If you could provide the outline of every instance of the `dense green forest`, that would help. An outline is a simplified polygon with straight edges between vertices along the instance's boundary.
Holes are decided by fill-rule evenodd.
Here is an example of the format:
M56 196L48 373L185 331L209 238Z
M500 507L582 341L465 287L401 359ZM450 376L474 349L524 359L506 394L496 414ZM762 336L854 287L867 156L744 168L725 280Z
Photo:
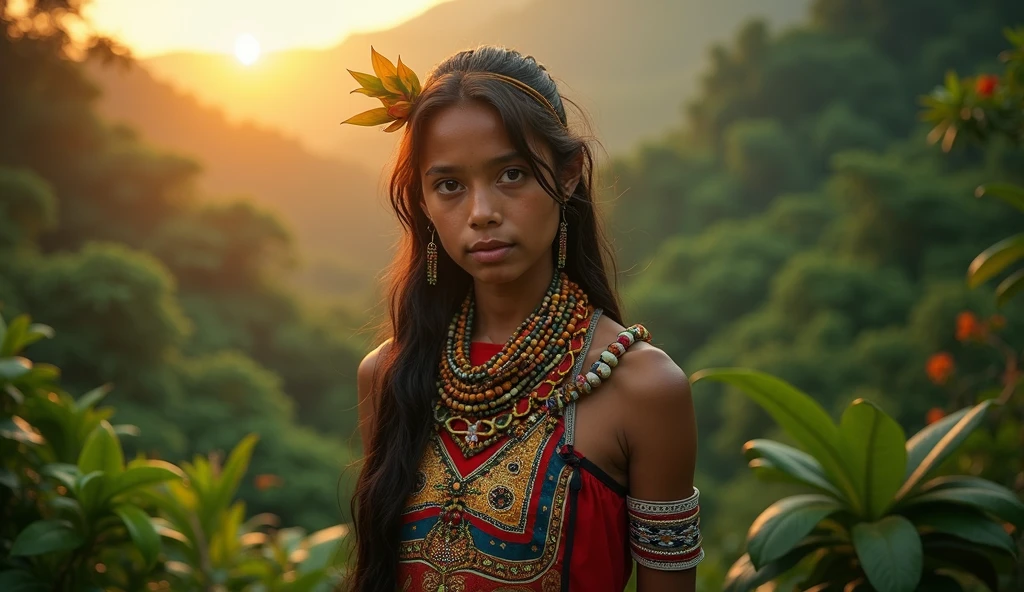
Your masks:
M752 20L728 44L714 47L698 93L664 134L613 160L602 174L616 189L607 196L628 318L651 327L654 338L690 375L708 367L747 367L773 374L812 394L833 418L857 398L870 399L911 435L998 385L1002 354L969 338L982 325L1013 345L1024 343L1024 305L1017 299L997 309L991 290L968 288L964 272L978 253L1024 226L1024 217L995 200L972 198L977 185L994 181L1024 184L1024 149L1001 137L944 152L928 141L920 100L954 70L964 76L996 71L1008 44L1003 27L1024 23L1024 4L1013 0L872 2L815 0L807 24L781 32ZM119 433L127 458L138 452L175 462L235 447L250 432L261 435L237 492L250 513L273 512L285 523L318 530L347 520L347 496L359 451L355 440L354 375L364 347L350 315L315 312L283 281L294 258L291 234L274 214L245 201L203 201L196 191L201 163L163 151L128 128L109 124L96 113L97 91L81 64L64 56L67 39L59 27L32 29L4 19L0 55L0 312L8 321L25 312L57 333L30 346L31 358L60 367L62 388L77 395L107 383L118 423L139 425L139 434ZM747 529L761 511L794 487L755 481L742 449L750 438L786 436L740 390L703 382L694 388L701 442L697 477L708 558L699 568L701 591L721 590L728 567L745 551ZM1020 419L1015 423L982 423L948 468L990 478L1020 494L1024 489Z
M0 260L0 301L7 319L23 313L60 329L57 338L36 345L35 355L62 368L64 387L77 394L109 382L120 421L142 426L141 435L124 440L127 447L175 460L233 447L248 432L264 434L254 454L252 473L279 476L282 486L258 492L250 477L239 492L254 511L273 511L288 523L315 529L339 522L347 515L346 484L350 483L355 412L354 379L360 351L350 343L352 319L308 313L281 278L293 258L290 234L275 215L243 200L206 203L194 195L201 163L153 147L131 130L106 124L95 112L98 89L88 80L80 63L64 58L60 29L22 33L5 19L8 34L0 37Z
M628 314L649 324L656 340L690 373L709 366L743 366L775 374L816 395L833 416L858 396L877 402L909 430L923 427L930 408L954 405L950 388L932 383L925 371L929 357L940 350L963 354L961 373L984 375L1001 357L955 339L955 319L964 310L986 319L997 311L990 292L968 290L963 278L969 262L996 239L1021 228L1022 218L997 201L973 199L974 188L984 181L1024 181L1024 150L998 142L984 150L964 146L948 156L926 141L927 126L919 120L919 97L941 83L948 69L966 75L998 69L997 56L1008 47L1002 28L1024 21L1024 5L1018 2L870 2L820 0L812 5L810 25L774 35L756 21L741 28L732 44L713 48L700 95L687 106L685 124L613 163L613 176L621 192L611 216L625 277ZM705 386L695 389L701 446L698 468L707 497L708 535L725 564L741 551L747 524L778 495L759 483L756 497L741 449L744 442L772 429L768 416L734 392ZM1019 303L1003 311L1018 344L1024 331Z

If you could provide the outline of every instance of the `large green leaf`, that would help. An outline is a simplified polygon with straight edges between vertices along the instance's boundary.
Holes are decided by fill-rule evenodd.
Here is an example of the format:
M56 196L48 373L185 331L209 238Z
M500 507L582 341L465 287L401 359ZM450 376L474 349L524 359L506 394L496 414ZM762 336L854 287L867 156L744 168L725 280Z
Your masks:
M995 400L990 399L971 407L962 409L923 429L912 437L907 443L907 459L906 478L896 495L897 500L907 495L951 454L955 451L980 423Z
M226 509L236 493L238 486L248 467L254 447L259 439L258 434L252 433L242 438L229 455L218 480L216 484L212 486L208 497L202 505L204 509L204 524L209 524L213 517Z
M344 559L339 559L339 552L344 539L349 533L349 527L343 523L314 532L305 539L306 552L304 559L299 563L297 570L300 575L313 570L325 569L331 565L337 564Z
M997 306L1001 307L1008 303L1024 286L1024 268L1016 271L999 283L995 291Z
M858 559L871 585L879 592L915 592L922 575L923 556L921 540L912 523L902 516L888 516L878 521L870 523L857 523L852 529L852 538Z
M967 283L971 288L975 288L997 275L1010 265L1024 256L1024 233L1007 238L991 246L976 257L969 265L967 275Z
M747 550L754 567L760 568L790 552L825 517L844 509L843 505L833 497L819 494L803 494L785 498L769 506L753 523L748 532Z
M95 405L107 395L112 389L111 385L107 384L96 388L88 392L75 401L74 404L77 410L89 409Z
M77 489L76 483L80 475L76 465L65 463L50 463L43 466L40 472L43 475L53 478L63 485L69 490L73 491Z
M922 534L933 532L941 533L960 538L975 544L991 547L1015 556L1017 549L1012 537L1006 532L1002 526L983 514L967 507L933 504L926 511L908 516Z
M828 479L820 464L811 455L792 447L769 439L756 439L747 442L744 446L744 451L747 457L752 463L757 460L767 461L771 467L788 476L794 481L812 487L841 499L845 499L842 494Z
M918 493L906 500L903 507L914 508L933 503L951 503L971 507L1013 524L1018 528L1024 528L1024 503L1011 490L987 480L968 476L950 476L933 479L924 485Z
M761 407L799 444L818 461L830 478L847 497L853 507L859 509L861 502L852 483L843 454L839 429L821 406L809 396L782 380L762 372L739 368L710 368L694 373L691 380L694 384L704 379L722 382L739 388Z
M32 368L32 362L26 358L22 357L6 357L0 359L0 380L7 381L14 381L24 376L30 372Z
M747 554L740 557L730 568L726 575L722 590L724 592L752 592L760 586L780 577L795 566L802 560L820 547L818 542L810 542L796 547L782 558L759 569L755 568Z
M29 556L75 549L83 544L84 540L68 520L41 520L32 523L18 534L11 548L10 556Z
M988 195L993 195L1001 199L1005 202L1021 211L1024 211L1024 187L1006 183L990 183L978 187L975 192L976 197L982 197Z
M39 580L31 573L21 570L0 571L0 590L7 592L49 592L53 587Z
M110 479L109 475L101 471L93 471L80 477L75 488L76 494L84 510L88 515L92 515L99 510L106 500L105 491Z
M22 314L17 317L8 325L2 342L0 342L0 357L9 356L13 356L21 352L23 341L28 331L30 324L30 319L28 315Z
M860 498L864 503L863 509L866 516L873 520L882 516L893 501L893 497L902 484L907 458L905 434L899 424L875 405L863 399L858 399L848 407L841 418L840 433L847 463Z
M120 442L109 422L103 420L90 434L86 440L78 460L78 467L83 475L97 470L105 472L108 476L113 477L123 472L124 458Z
M160 537L153 525L150 516L139 507L129 504L125 504L113 508L114 513L119 516L125 525L133 542L143 556L148 569L155 565L161 548Z
M153 484L171 480L184 478L184 474L179 467L167 462L156 460L149 460L145 466L132 466L119 475L112 479L106 490L106 494L111 497L136 488L146 487Z
M984 548L960 539L940 534L931 534L922 536L923 546L926 560L930 566L930 570L942 569L948 571L961 571L972 575L983 583L992 591L1000 591L998 572L990 556L983 552Z

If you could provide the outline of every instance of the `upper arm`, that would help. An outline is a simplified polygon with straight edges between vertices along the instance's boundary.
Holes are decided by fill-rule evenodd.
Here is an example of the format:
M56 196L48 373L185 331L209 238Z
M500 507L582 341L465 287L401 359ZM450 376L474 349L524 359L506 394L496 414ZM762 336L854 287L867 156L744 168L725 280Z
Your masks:
M357 391L359 423L359 429L364 452L369 450L379 396L379 392L376 388L375 380L380 359L389 342L385 342L366 355L360 363L357 372Z
M636 366L638 378L630 381L628 412L624 418L629 468L629 488L631 497L652 501L672 501L684 499L692 495L697 446L696 424L689 380L680 368L662 351L652 347L643 349ZM649 592L675 590L692 591L695 586L695 569L680 571L660 571L637 565L638 592Z

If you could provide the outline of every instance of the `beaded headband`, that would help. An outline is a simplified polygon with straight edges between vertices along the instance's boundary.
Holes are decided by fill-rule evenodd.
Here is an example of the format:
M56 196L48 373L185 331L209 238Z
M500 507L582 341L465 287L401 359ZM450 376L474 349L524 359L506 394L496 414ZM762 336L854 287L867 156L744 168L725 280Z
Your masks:
M399 130L405 125L416 101L420 96L422 89L417 75L403 63L399 57L397 66L379 53L371 45L371 63L376 76L360 72L348 71L361 87L351 91L380 99L384 106L365 111L347 119L341 123L365 126L375 126L390 123L383 131L392 132ZM510 84L523 91L543 106L562 124L561 117L545 96L529 85L515 78L494 72L481 71L468 73L477 77L501 80Z

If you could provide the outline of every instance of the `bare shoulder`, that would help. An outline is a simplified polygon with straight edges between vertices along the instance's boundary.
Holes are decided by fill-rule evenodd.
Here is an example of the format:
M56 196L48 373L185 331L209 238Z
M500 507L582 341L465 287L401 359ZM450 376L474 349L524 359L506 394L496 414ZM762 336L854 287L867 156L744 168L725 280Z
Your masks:
M623 355L614 369L608 384L616 402L618 422L624 441L630 491L634 497L651 500L673 500L686 498L691 493L697 445L696 424L689 379L677 363L664 350L645 342L635 342ZM610 344L624 328L610 319L606 325L600 323L594 337ZM657 334L652 330L653 342L657 343Z
M675 405L681 402L686 403L690 396L690 383L685 373L667 353L654 345L638 341L629 348L613 372L615 384L623 388L615 389L622 391L621 395L629 407L639 406L641 411L648 409L655 411L662 405ZM594 348L596 358L605 345L612 343L625 327L609 318L601 317L593 339L598 348Z
M375 379L381 358L383 358L390 346L391 339L385 341L365 356L360 363L357 370L357 403L360 433L364 448L367 449L372 436L372 428L378 404L378 390L374 388Z
M391 343L391 339L388 339L366 354L358 366L357 375L361 391L364 384L368 386L372 383L373 377L378 366L379 360L386 352Z

